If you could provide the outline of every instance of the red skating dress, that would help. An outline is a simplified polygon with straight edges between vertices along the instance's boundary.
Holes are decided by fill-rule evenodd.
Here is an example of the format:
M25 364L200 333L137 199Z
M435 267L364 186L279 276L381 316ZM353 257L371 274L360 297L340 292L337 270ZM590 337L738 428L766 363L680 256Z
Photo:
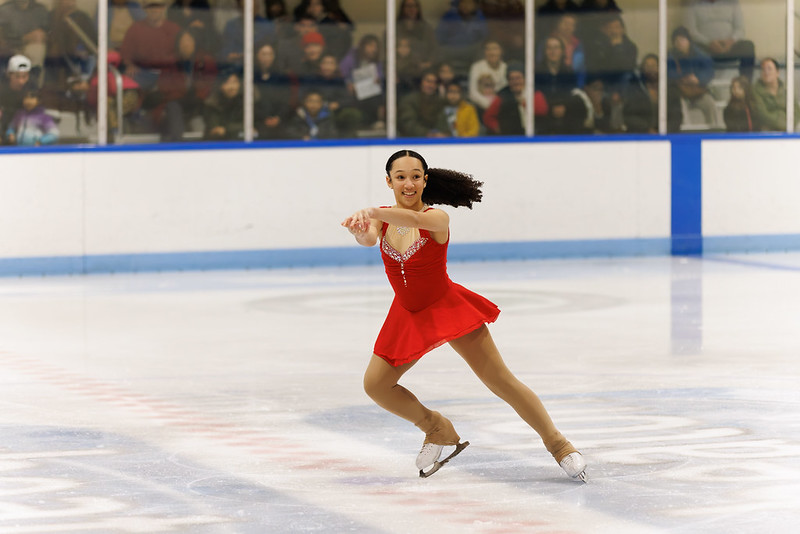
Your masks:
M394 290L395 296L374 347L374 353L395 367L418 359L431 350L449 341L475 330L483 324L494 322L500 311L494 303L450 280L446 268L446 261L448 241L444 244L437 243L426 230L419 229L420 237L402 255L389 244L385 237L388 224L384 222L381 233L381 253L388 279Z

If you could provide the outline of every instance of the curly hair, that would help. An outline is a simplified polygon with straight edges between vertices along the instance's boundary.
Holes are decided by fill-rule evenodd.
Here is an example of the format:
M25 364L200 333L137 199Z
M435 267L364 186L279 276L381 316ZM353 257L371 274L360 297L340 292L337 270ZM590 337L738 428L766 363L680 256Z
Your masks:
M428 176L427 183L422 195L422 201L428 205L441 204L455 207L464 206L472 209L473 203L482 201L482 193L481 188L483 182L476 180L472 175L454 170L438 168L429 168L424 158L417 152L410 150L400 150L388 158L386 165L386 172L388 177L395 160L408 156L419 160L422 164L424 173Z

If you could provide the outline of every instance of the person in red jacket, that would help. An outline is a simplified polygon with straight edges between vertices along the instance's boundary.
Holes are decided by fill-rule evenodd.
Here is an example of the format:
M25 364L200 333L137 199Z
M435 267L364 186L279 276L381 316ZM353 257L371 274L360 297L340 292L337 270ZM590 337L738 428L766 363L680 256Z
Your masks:
M180 31L180 27L166 18L166 0L145 0L144 5L146 15L144 19L134 22L126 33L121 46L120 51L126 75L135 80L141 89L146 92L151 91L156 87L161 71L172 66L176 60L175 47L176 39Z
M169 142L177 142L182 140L188 123L192 118L202 116L204 109L204 101L211 95L217 75L217 66L215 60L208 52L198 49L195 33L189 30L184 30L179 35L176 42L176 61L162 72L159 78L158 85L161 102L153 111L155 123L160 125L162 141Z

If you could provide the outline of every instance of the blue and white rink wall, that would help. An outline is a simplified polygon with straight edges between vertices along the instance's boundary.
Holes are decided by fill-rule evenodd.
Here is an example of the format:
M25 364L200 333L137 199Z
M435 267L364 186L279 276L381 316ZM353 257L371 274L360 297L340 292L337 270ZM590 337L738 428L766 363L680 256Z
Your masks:
M662 137L606 137L481 140L468 142L385 141L268 145L255 144L116 147L70 147L0 152L3 171L0 177L0 275L66 274L187 269L296 267L378 262L377 251L359 247L339 224L346 215L364 206L392 204L393 197L384 180L384 164L389 154L402 147L422 152L431 166L464 170L484 181L484 201L472 209L451 209L451 260L480 260L627 255L690 254L800 249L800 180L796 171L800 137L785 135L749 137L677 135Z

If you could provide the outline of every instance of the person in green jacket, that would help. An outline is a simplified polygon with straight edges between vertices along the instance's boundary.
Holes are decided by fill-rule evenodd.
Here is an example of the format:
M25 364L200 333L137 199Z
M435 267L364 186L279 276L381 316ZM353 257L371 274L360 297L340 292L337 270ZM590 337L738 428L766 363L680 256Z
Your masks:
M756 112L761 122L763 131L787 131L786 85L779 77L779 69L777 61L768 57L761 62L761 73L760 77L753 86L753 95ZM800 117L800 107L795 101L795 121Z
M398 134L403 137L449 137L449 127L444 114L445 100L438 94L438 77L434 71L428 70L422 74L419 90L407 95L398 103Z

